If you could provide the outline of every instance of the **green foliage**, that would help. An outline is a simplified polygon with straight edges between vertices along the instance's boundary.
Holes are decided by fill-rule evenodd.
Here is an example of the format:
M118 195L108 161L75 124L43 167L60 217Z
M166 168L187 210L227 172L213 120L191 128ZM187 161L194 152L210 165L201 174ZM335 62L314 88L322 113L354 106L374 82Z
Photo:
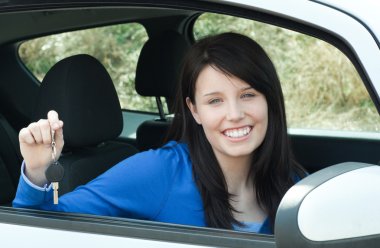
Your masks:
M278 27L246 19L216 14L204 14L196 22L194 28L194 38L199 39L206 36L229 31L241 33L252 38L262 45L273 61L277 69L284 93L289 127L295 127L340 130L373 131L380 131L380 125L379 116L361 80L352 64L339 50L325 42L312 37ZM86 53L95 57L106 67L112 78L119 96L122 108L147 111L158 112L154 99L143 97L139 97L135 91L134 83L137 60L143 45L148 39L147 34L142 25L135 23L124 24L65 33L39 38L25 42L20 47L20 56L27 66L40 81L53 64L62 59L71 55L82 53Z

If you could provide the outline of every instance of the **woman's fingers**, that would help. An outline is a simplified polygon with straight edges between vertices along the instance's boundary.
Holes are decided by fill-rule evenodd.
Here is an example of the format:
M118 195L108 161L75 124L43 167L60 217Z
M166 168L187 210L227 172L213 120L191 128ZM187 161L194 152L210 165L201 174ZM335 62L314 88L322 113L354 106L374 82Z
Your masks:
M19 137L19 141L20 143L33 144L35 143L35 140L32 135L28 128L23 128L20 130Z
M41 133L42 139L42 143L45 144L51 144L52 140L51 133L50 125L48 120L44 120L42 119L37 122L37 123L39 127Z
M27 127L20 130L19 137L20 142L30 144L47 144L51 143L51 134L49 122L46 120L39 120L38 122L34 122L32 123Z
M63 121L59 120L58 124L60 126L58 127L60 128L56 129L55 134L55 138L58 138L63 140Z
M34 122L30 124L29 124L28 128L36 144L41 144L43 140L42 137L42 136L39 124L35 122Z
M53 130L55 131L63 127L63 122L59 120L58 113L56 111L52 110L50 111L49 111L47 116L48 118L48 120L52 129Z
M58 117L58 113L53 110L48 112L48 119L42 119L37 122L30 123L29 126L20 130L19 137L20 142L30 144L50 144L52 141L52 130L56 131L55 132L55 137L58 138L63 139L63 130L62 132L63 123Z
M37 122L30 123L28 127L21 129L19 133L19 139L20 143L24 143L29 145L38 144L43 144L47 145L52 143L52 129L55 133L55 139L59 147L63 146L63 121L59 120L57 112L52 110L48 114L48 119L42 119Z

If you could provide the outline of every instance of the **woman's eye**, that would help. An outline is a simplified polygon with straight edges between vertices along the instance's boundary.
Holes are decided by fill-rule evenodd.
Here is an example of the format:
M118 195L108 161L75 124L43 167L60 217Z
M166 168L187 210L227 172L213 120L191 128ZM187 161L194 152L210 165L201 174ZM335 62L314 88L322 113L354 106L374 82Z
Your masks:
M246 93L242 95L241 98L251 98L255 96L255 94L253 93Z
M221 99L215 98L216 99L212 99L207 102L210 104L216 104L221 102Z

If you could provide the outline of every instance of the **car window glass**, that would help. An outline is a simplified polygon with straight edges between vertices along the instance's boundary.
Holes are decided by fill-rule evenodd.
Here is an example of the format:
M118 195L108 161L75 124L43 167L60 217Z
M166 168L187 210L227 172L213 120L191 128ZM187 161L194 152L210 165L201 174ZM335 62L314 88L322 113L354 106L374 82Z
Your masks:
M275 26L251 20L218 14L207 13L200 16L195 23L193 29L194 36L196 40L208 35L230 31L244 34L252 38L262 45L273 61L278 72L284 93L287 115L288 127L293 128L325 129L330 130L361 131L380 131L380 117L357 71L348 58L339 50L333 46L319 39L296 32Z
M139 55L144 44L149 39L145 29L141 24L135 23L129 23L63 33L43 37L27 41L22 43L19 48L19 54L21 59L29 70L34 74L37 79L41 81L49 69L58 61L69 56L83 53L91 55L98 59L105 67L109 73L114 83L121 105L123 109L151 112L158 112L155 99L152 97L142 97L137 94L135 90L134 84L136 68Z

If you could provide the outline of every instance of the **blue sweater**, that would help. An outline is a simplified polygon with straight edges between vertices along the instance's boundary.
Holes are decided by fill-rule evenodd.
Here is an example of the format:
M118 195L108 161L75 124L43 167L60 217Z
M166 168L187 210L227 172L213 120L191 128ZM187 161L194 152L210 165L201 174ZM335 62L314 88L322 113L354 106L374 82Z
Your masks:
M181 143L171 142L159 149L147 151L137 154L122 161L86 185L80 186L73 191L59 197L59 205L54 205L51 185L42 188L34 185L28 180L22 172L13 206L18 207L25 207L45 210L92 214L99 215L124 217L187 225L206 226L201 196L192 176L192 167L187 146ZM237 228L235 229L264 233L271 233L268 219L262 225L248 224L245 229Z

